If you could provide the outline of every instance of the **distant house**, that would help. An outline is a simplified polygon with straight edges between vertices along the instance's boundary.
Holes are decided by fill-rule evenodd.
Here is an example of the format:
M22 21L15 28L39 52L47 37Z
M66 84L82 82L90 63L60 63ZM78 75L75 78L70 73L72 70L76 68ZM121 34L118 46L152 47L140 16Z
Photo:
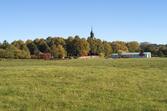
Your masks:
M137 53L125 53L117 54L119 53L112 54L112 58L151 58L151 52L143 52L142 54L139 52L135 52Z

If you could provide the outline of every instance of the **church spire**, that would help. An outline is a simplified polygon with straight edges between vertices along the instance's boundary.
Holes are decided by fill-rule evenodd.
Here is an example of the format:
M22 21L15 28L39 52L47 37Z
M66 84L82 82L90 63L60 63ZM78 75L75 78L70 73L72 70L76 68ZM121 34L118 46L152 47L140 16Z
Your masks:
M93 28L91 26L90 38L94 38Z

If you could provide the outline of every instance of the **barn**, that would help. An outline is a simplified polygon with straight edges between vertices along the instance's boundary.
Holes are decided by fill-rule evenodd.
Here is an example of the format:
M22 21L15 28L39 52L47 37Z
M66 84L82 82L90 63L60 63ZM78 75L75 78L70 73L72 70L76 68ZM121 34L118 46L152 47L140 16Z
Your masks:
M112 54L112 58L151 58L151 52L144 52L141 54L140 52L136 52L134 53L122 53L120 54L116 53Z

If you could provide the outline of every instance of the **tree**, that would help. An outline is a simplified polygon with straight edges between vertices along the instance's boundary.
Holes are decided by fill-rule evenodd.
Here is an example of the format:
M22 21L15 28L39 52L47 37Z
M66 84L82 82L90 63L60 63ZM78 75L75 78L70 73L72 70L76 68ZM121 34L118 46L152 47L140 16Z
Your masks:
M55 58L59 58L63 59L66 55L66 52L62 45L58 45L57 47L57 45L53 45L51 48L52 54L54 57Z
M66 44L64 38L60 37L55 37L51 38L53 37L48 37L46 40L47 43L50 48L52 45L62 45L64 48Z
M87 40L89 44L90 49L89 54L90 55L97 55L97 46L96 39L91 37L88 37Z
M86 39L82 38L82 39L78 36L73 37L75 38L72 37L68 37L67 41L66 39L66 45L67 55L70 56L87 56L89 52L89 44Z
M99 55L100 53L104 53L104 50L103 43L100 39L96 39L94 36L94 38L90 37L89 36L87 40L90 45L90 48L89 55Z
M89 52L89 43L85 40L87 39L82 38L81 40L79 36L75 36L74 40L73 38L73 43L74 55L77 56L87 56Z
M162 52L164 51L159 50L158 52L158 56L161 57L165 57L164 53ZM166 56L167 56L167 55L166 54Z
M0 49L0 58L5 58L6 52L6 50L4 49Z
M167 46L163 45L162 44L159 48L158 55L162 57L165 56L167 56Z
M0 58L7 58L20 59L25 58L24 54L22 54L24 53L20 51L22 50L17 49L15 46L11 45L10 45L5 49L1 49L0 52Z
M134 41L130 42L127 43L127 47L129 51L130 52L138 52L140 50L140 46L138 42Z
M1 43L0 48L5 49L10 45L5 39L2 44Z
M0 58L15 58L14 52L16 48L15 47L11 45L9 45L4 49L0 49ZM13 48L14 47L14 50Z
M105 41L103 41L103 42L99 39L88 37L87 41L88 41L90 48L89 55L97 55L101 56L99 55L109 56L112 52L112 48L110 44L111 43L109 43Z
M39 52L39 50L36 45L32 40L28 40L27 39L26 44L29 50L31 55L37 55Z
M54 42L52 37L48 37L46 40L46 42L48 45L50 47L54 45Z
M54 39L53 37L54 44L58 46L58 45L62 45L64 47L66 44L64 38L60 37L55 37Z
M99 39L95 39L96 43L97 51L96 50L97 55L100 55L102 52L104 55L104 47L102 41Z
M21 59L26 59L31 58L29 49L28 49L26 45L23 41L19 40L17 41L12 42L12 45L16 48L15 53L16 58Z
M76 55L75 54L75 48L73 42L74 38L73 37L69 37L65 40L66 42L66 47L67 55L68 57Z
M145 43L147 44L143 43L140 45L142 51L143 50L145 52L151 52L152 54L152 56L158 56L158 54L159 46L156 44L151 44Z
M44 39L35 39L34 42L39 50L39 51L43 53L47 53L50 52L50 48Z
M112 53L112 48L110 44L111 43L109 43L105 41L103 42L104 52L104 53L106 57L110 56Z
M89 43L83 38L84 39L80 39L79 48L79 55L82 56L87 56L89 52Z
M126 52L128 52L128 49L125 42L121 41L114 41L113 43L112 41L112 46L113 52L117 53L119 50Z

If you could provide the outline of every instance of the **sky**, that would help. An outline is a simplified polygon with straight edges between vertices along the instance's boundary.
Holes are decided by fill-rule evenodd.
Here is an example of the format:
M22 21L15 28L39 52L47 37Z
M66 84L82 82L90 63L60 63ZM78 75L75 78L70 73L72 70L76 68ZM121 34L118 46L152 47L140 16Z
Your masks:
M39 38L46 38L49 36L57 37L57 36L66 38L69 36L73 36L77 35L87 38L89 35L92 26L96 37L103 40L112 41L118 41L116 40L125 41L130 41L147 42L161 44L167 44L167 0L0 0L0 41L6 40L10 42L17 40L23 40Z

